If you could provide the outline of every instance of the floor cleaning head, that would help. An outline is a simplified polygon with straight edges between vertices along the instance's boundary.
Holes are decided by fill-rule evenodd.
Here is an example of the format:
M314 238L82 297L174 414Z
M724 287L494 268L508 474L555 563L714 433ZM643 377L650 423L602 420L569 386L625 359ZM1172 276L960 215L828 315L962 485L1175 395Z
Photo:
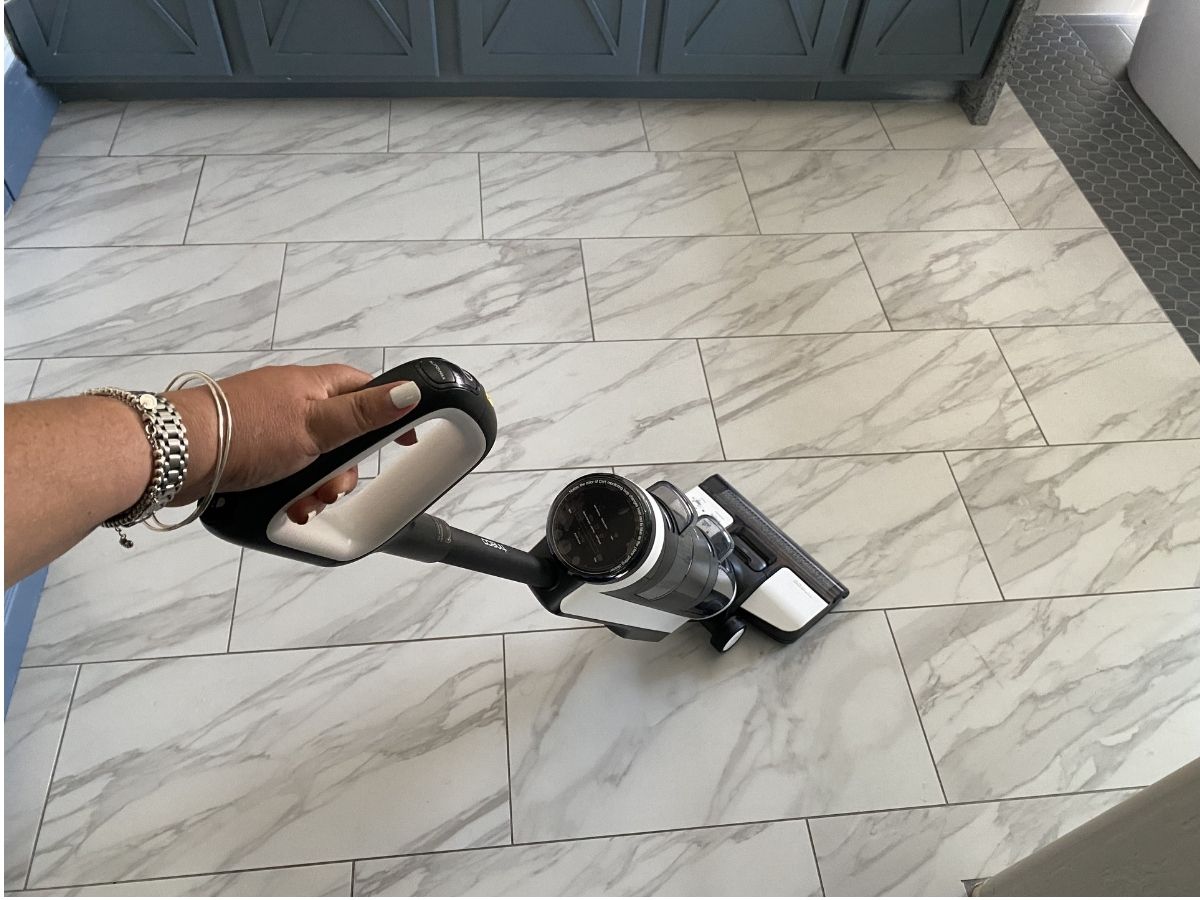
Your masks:
M718 474L685 493L664 480L645 488L612 473L592 473L576 479L561 490L549 509L545 538L528 552L457 529L424 511L482 461L496 438L496 416L485 392L471 373L443 359L425 358L399 365L373 380L369 386L412 380L421 389L421 403L399 421L333 450L290 478L250 491L218 495L200 520L215 534L241 545L323 566L343 565L378 551L424 562L448 564L527 584L540 604L556 615L603 624L622 637L655 642L693 620L706 628L717 651L729 650L751 624L782 643L795 640L849 593L845 587ZM372 482L301 527L287 519L286 508L332 476L416 428L418 440Z

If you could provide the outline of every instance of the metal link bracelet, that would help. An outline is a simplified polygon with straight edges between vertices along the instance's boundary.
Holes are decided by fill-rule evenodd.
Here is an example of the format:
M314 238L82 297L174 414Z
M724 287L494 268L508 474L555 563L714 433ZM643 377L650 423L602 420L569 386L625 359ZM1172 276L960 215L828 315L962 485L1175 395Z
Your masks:
M188 469L188 443L186 427L173 404L161 395L149 392L132 392L110 387L87 390L88 395L105 396L120 400L140 414L152 454L152 467L150 480L140 499L127 510L102 522L103 526L116 529L123 547L132 548L133 544L124 529L150 518L158 510L170 503L183 485Z
M211 484L207 495L187 517L177 523L164 523L156 515L161 506L154 510L144 523L152 530L162 532L175 530L193 522L203 514L213 500L227 465L232 439L233 419L227 397L217 381L205 372L189 371L176 376L166 387L166 392L181 389L196 381L204 383L212 396L217 412L218 453Z

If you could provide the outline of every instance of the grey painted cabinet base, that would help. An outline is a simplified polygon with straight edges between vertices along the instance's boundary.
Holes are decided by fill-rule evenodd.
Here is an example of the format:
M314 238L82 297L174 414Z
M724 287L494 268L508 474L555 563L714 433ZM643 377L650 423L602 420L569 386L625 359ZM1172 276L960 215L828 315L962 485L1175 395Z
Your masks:
M208 76L230 75L231 71L220 26L211 0L111 0L101 3L82 0L11 0L5 3L5 13L32 72L43 81L99 77Z
M452 95L696 97L759 97L763 98L947 96L984 71L1013 0L104 0L8 0L5 13L34 73L65 97Z
M239 25L254 74L297 77L330 77L347 76L404 77L436 75L438 71L432 0L340 0L335 5L325 0L234 0Z

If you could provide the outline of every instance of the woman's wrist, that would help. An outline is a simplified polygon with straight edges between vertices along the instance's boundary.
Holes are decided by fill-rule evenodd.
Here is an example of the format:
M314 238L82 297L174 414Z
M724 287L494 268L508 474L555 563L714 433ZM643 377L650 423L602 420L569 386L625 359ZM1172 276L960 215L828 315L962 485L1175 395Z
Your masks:
M182 487L170 505L179 506L197 502L206 496L210 488L215 470L218 451L217 414L212 395L206 388L189 388L170 392L164 395L176 408L187 430L188 446L188 471Z

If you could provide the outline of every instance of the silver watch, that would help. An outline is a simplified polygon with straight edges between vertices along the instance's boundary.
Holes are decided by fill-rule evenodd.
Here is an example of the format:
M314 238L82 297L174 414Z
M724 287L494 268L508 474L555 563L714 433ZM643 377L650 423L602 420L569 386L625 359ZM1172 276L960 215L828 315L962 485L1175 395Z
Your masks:
M142 417L153 456L151 479L139 501L127 510L103 522L104 527L121 529L142 522L169 504L177 494L186 479L188 463L188 443L186 427L174 405L163 396L152 392L132 392L110 387L87 390L88 395L108 396L121 400L136 410ZM122 534L121 544L129 547L133 544Z

